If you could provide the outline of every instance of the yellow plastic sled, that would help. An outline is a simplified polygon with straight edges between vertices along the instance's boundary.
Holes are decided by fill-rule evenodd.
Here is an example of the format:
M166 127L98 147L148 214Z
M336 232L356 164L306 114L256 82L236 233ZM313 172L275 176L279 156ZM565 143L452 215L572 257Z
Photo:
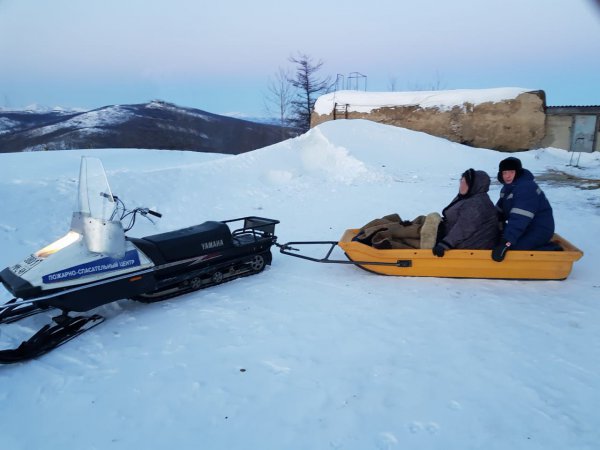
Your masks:
M571 271L573 263L583 257L583 252L558 234L554 235L552 241L561 246L564 251L508 251L504 260L500 263L491 259L491 250L470 250L456 249L446 251L444 257L435 257L430 249L420 249L380 250L352 240L359 230L351 229L345 232L338 244L344 251L349 259L364 269L384 275L465 278L516 279L545 280L562 280L567 278ZM375 261L393 263L389 265L374 265L358 263L360 261Z
M497 262L491 259L491 250L476 250L456 249L446 251L444 257L435 257L430 249L399 249L381 250L352 240L359 230L350 228L343 235L339 242L331 241L291 242L279 246L281 253L317 262L326 263L353 264L369 271L379 274L397 276L468 278L539 280L564 280L570 275L573 263L583 257L583 252L558 234L554 235L552 241L561 246L564 251L527 251L509 250L503 262ZM310 244L330 245L330 249L324 258L316 258L299 254L299 249L292 246ZM336 244L344 251L348 260L332 260L330 256Z

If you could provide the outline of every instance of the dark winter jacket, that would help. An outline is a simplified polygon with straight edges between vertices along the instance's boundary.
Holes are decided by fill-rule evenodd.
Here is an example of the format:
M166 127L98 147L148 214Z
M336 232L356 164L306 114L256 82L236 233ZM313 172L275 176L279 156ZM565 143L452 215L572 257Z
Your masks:
M458 195L453 200L443 211L443 234L440 244L447 248L478 249L491 249L497 242L500 234L498 215L493 203L489 197L488 192L490 184L490 177L485 171L475 171L475 175L470 187L469 192L465 195Z
M552 237L555 227L552 208L545 195L536 183L531 172L526 169L521 169L511 184L504 184L500 194L500 198L496 205L503 215L506 221L503 232L503 238L511 243L511 249L519 249L524 250L540 248L547 244Z

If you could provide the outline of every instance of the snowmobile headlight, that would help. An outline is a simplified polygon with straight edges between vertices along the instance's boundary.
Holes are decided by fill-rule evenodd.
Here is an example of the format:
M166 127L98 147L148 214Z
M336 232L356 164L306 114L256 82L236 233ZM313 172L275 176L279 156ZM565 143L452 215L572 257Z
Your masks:
M36 252L35 256L39 258L45 258L59 251L77 241L82 236L78 233L73 231L69 231L66 235Z

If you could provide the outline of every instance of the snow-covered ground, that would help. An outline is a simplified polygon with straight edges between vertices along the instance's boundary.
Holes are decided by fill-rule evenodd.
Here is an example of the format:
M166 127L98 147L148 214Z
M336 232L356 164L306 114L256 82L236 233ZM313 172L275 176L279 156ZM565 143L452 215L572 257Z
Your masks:
M98 309L107 321L36 361L0 367L0 449L357 449L511 449L597 449L600 441L600 238L600 192L564 184L541 184L553 206L558 231L585 252L566 281L516 281L383 277L347 265L322 265L274 253L273 264L262 273L150 306L125 299ZM80 155L94 155L102 158L113 190L130 206L145 205L164 213L157 225L139 220L131 235L141 236L204 222L255 215L278 219L278 241L338 239L346 228L358 227L376 217L396 212L406 219L444 208L457 192L460 174L469 167L485 170L495 179L498 163L507 154L466 147L420 133L365 121L338 121L326 123L295 139L238 156L147 150L109 150L0 154L0 269L17 261L67 232L75 204ZM570 153L555 149L542 149L517 155L537 175L552 169L587 178L600 178L600 154L582 154L580 168L568 167ZM13 346L48 319L42 315L0 328L0 347ZM495 182L490 195L495 202L501 186ZM2 289L0 301L11 297Z

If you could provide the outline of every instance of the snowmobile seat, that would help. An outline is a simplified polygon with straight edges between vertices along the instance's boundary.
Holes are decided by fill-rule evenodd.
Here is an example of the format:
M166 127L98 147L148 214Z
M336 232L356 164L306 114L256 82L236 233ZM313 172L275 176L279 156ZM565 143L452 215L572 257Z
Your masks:
M150 241L143 238L138 238L126 237L127 240L131 242L149 258L153 261L155 265L161 265L167 262L165 258L159 249L157 245Z
M164 258L166 262L171 262L194 257L200 255L230 248L232 247L231 231L225 223L216 221L208 221L194 226L160 234L148 236L140 239L149 242L140 244L140 248L145 254L144 247L149 251L148 256L154 259L152 255L156 250L151 248L154 246ZM137 246L140 243L132 240Z

